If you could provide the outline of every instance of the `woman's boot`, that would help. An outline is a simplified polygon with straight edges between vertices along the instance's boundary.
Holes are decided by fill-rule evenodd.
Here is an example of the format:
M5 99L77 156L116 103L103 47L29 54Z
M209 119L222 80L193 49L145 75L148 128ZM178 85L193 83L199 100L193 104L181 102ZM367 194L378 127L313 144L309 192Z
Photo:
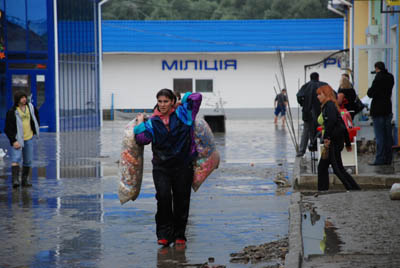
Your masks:
M22 174L22 187L31 187L32 185L29 180L30 167L24 166L23 165Z
M12 166L12 184L13 188L15 188L19 187L20 183L19 182L19 175L20 167L18 166Z

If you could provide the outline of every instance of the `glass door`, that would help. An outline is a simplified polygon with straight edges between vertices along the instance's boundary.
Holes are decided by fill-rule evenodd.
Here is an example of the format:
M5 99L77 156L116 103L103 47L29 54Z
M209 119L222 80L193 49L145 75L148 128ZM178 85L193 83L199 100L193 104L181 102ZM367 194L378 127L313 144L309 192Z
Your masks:
M41 131L45 131L49 124L48 124L51 117L47 112L46 103L46 76L45 72L37 71L13 71L8 73L8 82L7 89L8 94L7 103L8 108L11 108L14 102L13 97L15 93L19 91L23 91L27 94L29 103L30 102L38 109L41 123Z
M32 98L31 81L31 76L28 74L12 74L11 77L11 91L12 101L14 101L14 97L13 97L17 92L22 91L26 93L28 97L28 101Z

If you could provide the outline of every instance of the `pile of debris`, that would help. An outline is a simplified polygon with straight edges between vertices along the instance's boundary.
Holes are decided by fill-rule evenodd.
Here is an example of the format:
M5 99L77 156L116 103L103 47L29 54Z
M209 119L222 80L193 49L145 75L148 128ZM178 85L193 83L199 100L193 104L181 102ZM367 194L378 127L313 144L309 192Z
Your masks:
M263 262L268 262L268 266L263 266L266 268L277 268L284 267L285 256L288 252L288 238L286 237L279 240L263 244L256 246L253 245L245 247L241 252L237 253L230 253L231 258L230 261L232 263L242 263L246 264L250 262L251 264Z

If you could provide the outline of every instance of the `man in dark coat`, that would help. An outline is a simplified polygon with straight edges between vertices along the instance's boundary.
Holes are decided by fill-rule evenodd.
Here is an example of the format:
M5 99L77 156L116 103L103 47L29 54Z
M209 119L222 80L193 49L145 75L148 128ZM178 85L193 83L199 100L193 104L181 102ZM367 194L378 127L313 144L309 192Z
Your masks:
M296 156L301 157L305 154L307 147L309 139L310 141L310 145L309 149L315 151L317 150L317 143L316 139L317 129L317 118L321 112L320 103L317 97L317 93L316 92L319 87L326 84L325 82L319 82L319 75L316 71L310 74L310 81L303 85L300 89L297 94L297 99L298 103L302 106L302 110L303 130L299 150Z
M374 131L376 140L376 153L375 160L368 164L373 165L382 165L391 164L392 160L392 153L391 148L393 143L392 132L392 127L391 123L392 119L392 103L391 101L392 91L394 84L394 76L387 71L383 62L375 62L375 71L371 72L376 74L371 86L368 90L367 94L372 100L370 110L370 114L373 120Z

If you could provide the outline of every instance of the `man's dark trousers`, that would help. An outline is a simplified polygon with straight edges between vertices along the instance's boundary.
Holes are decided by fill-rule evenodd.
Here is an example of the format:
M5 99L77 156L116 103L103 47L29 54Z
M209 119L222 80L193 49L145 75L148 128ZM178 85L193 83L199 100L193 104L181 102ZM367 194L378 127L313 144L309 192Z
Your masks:
M377 164L391 164L392 160L392 147L393 143L392 132L392 127L391 122L392 118L392 114L385 116L373 116L373 123L376 140L376 149L377 147L376 157L374 163Z

